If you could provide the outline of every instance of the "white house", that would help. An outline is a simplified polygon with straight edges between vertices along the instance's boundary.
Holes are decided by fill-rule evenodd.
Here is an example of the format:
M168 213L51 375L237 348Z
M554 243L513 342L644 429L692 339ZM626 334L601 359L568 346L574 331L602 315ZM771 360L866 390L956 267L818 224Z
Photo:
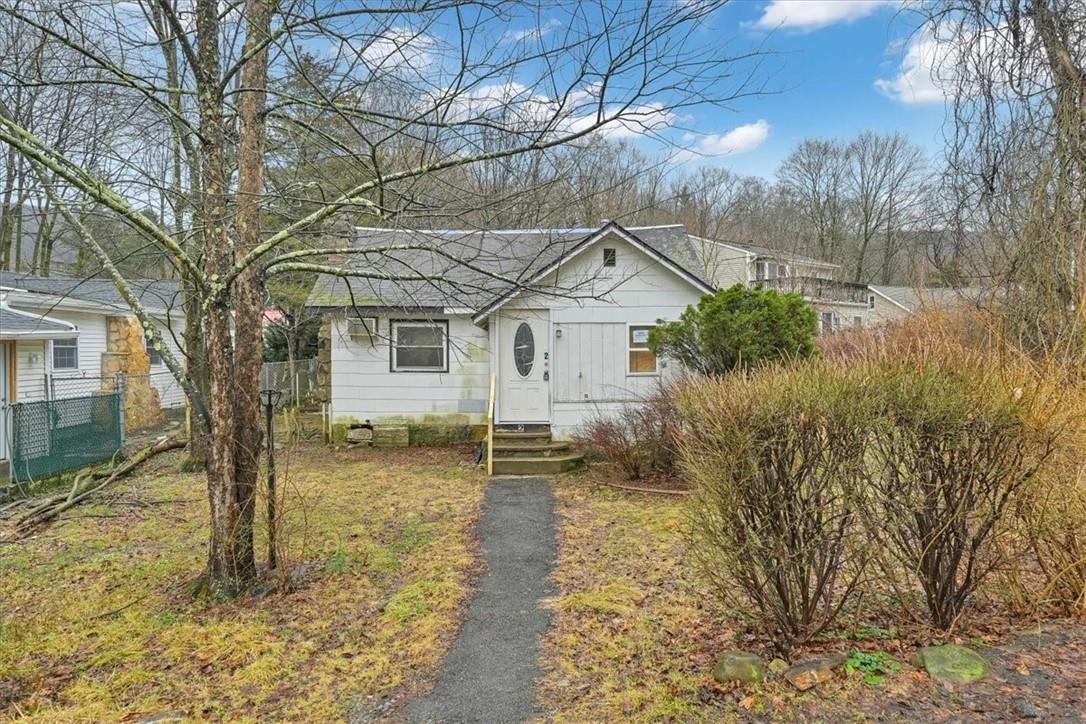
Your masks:
M15 399L21 401L85 394L92 382L102 377L103 354L112 353L109 326L109 319L135 320L133 314L110 280L43 277L0 270L0 291L10 309L37 314L74 325L78 333L68 340L16 341L8 353L14 357ZM180 354L184 319L178 282L169 280L137 280L130 281L130 286L156 323L168 348L176 355ZM150 365L148 376L150 383L158 390L162 406L169 408L184 406L184 395L155 351L147 348Z
M835 265L759 247L698 238L679 225L625 228L613 222L596 229L486 231L420 231L357 228L352 244L368 253L352 254L348 261L369 277L320 276L307 302L327 315L324 330L331 419L337 425L423 423L485 425L491 375L496 378L495 424L528 430L548 429L557 440L566 439L597 411L607 411L646 394L669 369L647 349L648 331L660 320L673 320L705 294L739 283L795 288L807 294L828 330L872 318L875 311L866 286L834 282Z
M146 350L148 367L129 371L121 359L131 357L132 344L142 344L139 324L111 282L103 279L46 278L0 270L0 294L3 312L0 318L0 408L22 402L91 395L109 386L115 371L128 371L132 394L126 394L126 410L131 428L153 411L146 408L148 400L156 400L159 410L184 407L184 395L155 350ZM134 280L131 286L160 329L168 348L179 354L184 321L177 282L169 281ZM0 426L0 462L7 457L7 422Z

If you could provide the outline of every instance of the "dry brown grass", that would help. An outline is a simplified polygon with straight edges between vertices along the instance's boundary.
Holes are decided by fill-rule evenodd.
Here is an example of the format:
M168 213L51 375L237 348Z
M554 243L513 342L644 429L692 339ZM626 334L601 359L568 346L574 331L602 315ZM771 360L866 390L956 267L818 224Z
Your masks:
M206 485L200 475L177 473L178 454L163 455L138 476L118 486L119 497L77 510L38 536L0 549L0 717L46 721L132 721L158 712L179 711L191 720L335 720L367 715L384 699L420 683L435 671L454 633L475 562L474 533L484 479L451 450L385 454L377 452L338 452L311 446L279 460L293 562L307 565L297 590L220 605L190 598L186 585L200 572L207 539Z

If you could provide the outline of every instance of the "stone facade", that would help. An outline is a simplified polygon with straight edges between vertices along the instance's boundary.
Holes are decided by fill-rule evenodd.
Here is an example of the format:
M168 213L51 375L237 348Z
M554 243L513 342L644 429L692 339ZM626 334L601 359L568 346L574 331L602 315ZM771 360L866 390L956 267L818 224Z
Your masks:
M112 389L117 375L123 373L125 377L124 404L124 416L126 429L135 430L156 426L165 422L165 415L160 403L159 392L150 382L150 361L145 349L142 327L135 317L108 317L107 322L107 350L102 356L101 372L103 388Z

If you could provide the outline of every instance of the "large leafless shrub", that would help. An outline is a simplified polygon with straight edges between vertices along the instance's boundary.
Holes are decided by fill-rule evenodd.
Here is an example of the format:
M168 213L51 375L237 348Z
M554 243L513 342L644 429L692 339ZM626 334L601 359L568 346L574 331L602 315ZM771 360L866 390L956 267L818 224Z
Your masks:
M578 442L592 454L616 466L629 480L637 480L654 474L668 476L673 474L677 466L677 449L680 426L680 419L675 404L678 383L661 383L640 400L624 404L615 413L598 412L578 435Z
M681 449L682 470L695 487L691 529L694 554L702 570L726 602L749 611L785 652L828 628L856 590L866 565L864 549L853 546L863 497L864 459L870 442L868 416L863 405L853 397L855 385L843 371L819 360L787 368L767 367L748 376L737 375L690 384L679 398L684 427Z
M1007 389L986 369L959 360L933 361L920 368L907 361L895 365L883 360L879 368L864 370L883 408L878 434L874 435L870 453L869 480L875 503L869 509L871 532L921 585L932 623L942 630L952 627L996 561L991 542L1006 523L1023 487L1041 471L1054 446L1050 433L1031 429L1025 418L1022 391Z

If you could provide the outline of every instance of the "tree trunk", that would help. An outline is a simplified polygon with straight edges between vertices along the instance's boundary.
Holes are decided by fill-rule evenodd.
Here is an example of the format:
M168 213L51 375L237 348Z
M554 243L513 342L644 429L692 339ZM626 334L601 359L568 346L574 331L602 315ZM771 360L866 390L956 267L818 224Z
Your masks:
M253 263L240 273L235 283L234 411L236 447L234 457L235 481L243 504L238 548L248 547L248 556L252 558L253 507L259 470L259 457L263 440L260 411L260 375L262 362L263 276L259 266ZM265 50L254 54L245 65L241 75L242 92L238 101L239 126L236 257L240 259L257 246L260 240L260 217L263 183L264 121L267 79L267 54ZM244 55L270 34L271 0L250 0L246 5L246 38Z
M234 399L239 388L235 380L229 290L216 290L205 314L209 384L210 439L207 473L210 514L210 537L206 581L209 592L216 598L234 597L243 591L255 577L252 538L251 491L238 485L235 458L238 441L236 433ZM227 230L227 186L219 40L220 25L217 0L196 0L198 104L200 120L204 190L202 199L205 247L204 268L209 278L223 278L228 272L232 261Z

